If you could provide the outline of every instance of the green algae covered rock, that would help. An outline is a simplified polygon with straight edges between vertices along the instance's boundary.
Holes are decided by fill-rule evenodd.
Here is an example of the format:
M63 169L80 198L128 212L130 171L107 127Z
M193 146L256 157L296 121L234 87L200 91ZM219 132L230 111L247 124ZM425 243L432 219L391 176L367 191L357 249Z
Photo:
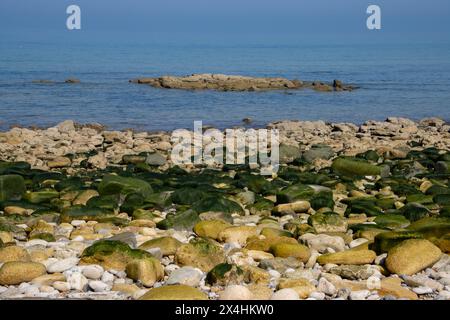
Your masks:
M198 201L193 204L192 209L199 213L210 212L219 212L231 214L236 213L243 215L244 211L238 203L220 196L209 196Z
M18 175L10 175L0 175L0 201L15 200L20 200L25 192L26 191L25 182L22 176Z
M285 188L279 192L277 194L277 203L290 203L295 202L301 200L308 200L315 194L315 190L311 187L307 185L300 184L296 184Z
M128 245L120 241L112 240L100 240L93 243L82 252L80 263L83 264L98 264L102 266L107 270L113 269L122 271L126 269L126 265L130 262L137 259L145 259L149 258L153 259L153 256L149 253L143 250L130 248Z
M181 188L176 190L171 194L170 199L171 199L173 203L183 205L191 205L200 200L208 196L208 194L204 191L196 188L186 187L185 188Z
M311 215L308 219L308 224L312 226L315 229L316 233L335 232L346 232L348 227L347 220L341 216L335 213L318 213Z
M139 246L139 249L146 250L154 248L160 248L161 252L163 256L174 255L179 247L183 244L178 240L172 237L166 236L165 237L161 237L150 240L149 240L145 242Z
M197 212L193 210L186 210L186 211L174 214L168 214L165 219L157 223L157 227L164 230L172 229L180 231L192 231L193 227L200 221L200 219Z
M62 222L69 222L69 224L72 220L76 220L95 221L104 220L105 218L109 218L114 217L114 214L110 211L106 209L100 208L93 208L81 205L77 205L69 207L63 209L60 217Z
M206 221L201 221L196 224L193 229L196 234L200 237L206 238L210 238L216 240L218 239L220 232L232 226L231 224L222 220L204 220Z
M304 245L298 243L294 244L288 243L276 243L270 246L270 251L275 257L279 257L284 258L293 257L301 261L306 263L310 257L311 253L308 247Z
M241 284L244 280L244 271L238 266L233 264L223 263L216 266L208 272L206 278L206 282L211 285L217 285L224 286L237 284Z
M405 228L409 225L410 225L410 221L402 215L390 214L383 214L377 216L374 221L379 226L383 228L393 229L391 230Z
M120 194L125 195L132 193L138 193L145 197L150 196L153 192L152 188L149 183L143 180L135 178L118 176L118 175L109 174L104 176L102 180L98 186L98 192L102 195Z
M450 217L427 217L414 222L407 228L408 230L422 234L424 238L439 238L450 232Z
M413 222L421 219L427 217L430 213L430 211L424 206L420 204L411 202L413 203L409 203L404 206L399 210L402 215L410 221Z
M384 167L378 166L362 160L354 158L338 158L333 161L332 168L334 172L341 176L355 177L366 176L389 176L389 167Z
M393 231L391 232L382 232L375 236L373 244L371 248L379 254L387 252L393 247L402 242L409 239L420 239L424 237L421 233L412 231Z
M184 244L178 248L175 256L175 260L178 265L183 266L190 266L198 268L204 272L208 272L217 265L225 262L225 258L224 253L222 249L218 244L211 240L202 238L194 238L188 244Z
M370 264L374 261L376 257L376 253L371 250L351 250L353 249L334 253L324 254L318 257L317 262L322 265L329 264L327 263L342 265L340 264L349 265L359 265Z
M52 199L57 198L60 196L59 192L55 190L51 189L44 189L39 191L31 192L26 192L23 197L24 199L33 204L38 204L48 202Z

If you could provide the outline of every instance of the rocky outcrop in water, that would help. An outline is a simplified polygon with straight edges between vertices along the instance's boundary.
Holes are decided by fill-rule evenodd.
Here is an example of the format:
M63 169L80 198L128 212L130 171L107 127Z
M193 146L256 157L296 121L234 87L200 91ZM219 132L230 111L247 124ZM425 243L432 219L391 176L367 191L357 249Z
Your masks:
M195 90L239 91L252 91L283 90L308 88L323 92L338 91L352 91L355 87L347 85L343 85L341 81L337 80L330 84L319 82L305 82L298 80L291 80L283 78L260 78L230 75L216 74L194 74L192 75L183 77L171 76L166 76L154 78L140 78L129 81L133 83L146 84L156 88Z

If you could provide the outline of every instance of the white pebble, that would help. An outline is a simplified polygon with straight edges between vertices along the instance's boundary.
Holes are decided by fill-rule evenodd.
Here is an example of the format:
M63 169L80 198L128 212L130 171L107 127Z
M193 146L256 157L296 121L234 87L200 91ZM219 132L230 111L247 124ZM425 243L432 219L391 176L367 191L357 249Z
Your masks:
M316 292L312 292L309 296L309 298L312 298L316 300L324 300L326 295L324 294L326 293L320 292L314 291Z
M287 288L279 290L272 294L270 300L300 300L299 294L293 289L289 288Z
M88 283L88 281L86 277L81 274L81 272L68 272L66 275L66 279L70 286L70 288L76 290L81 291L85 291L87 287Z
M370 291L368 290L360 290L358 291L352 291L350 294L350 299L353 300L364 300L370 295Z
M83 267L82 272L82 273L86 278L94 280L97 280L101 278L104 272L104 270L102 266L98 265L90 265Z
M219 296L219 300L250 300L253 298L253 294L251 292L247 287L240 285L231 285L227 287L226 287L224 291L221 292Z
M109 285L101 281L96 280L92 280L90 281L89 282L89 286L92 290L96 292L100 292L109 291L110 287Z
M109 283L113 283L113 282L115 278L113 274L107 271L105 271L102 276L101 279L102 282Z
M419 286L421 287L417 287L412 289L416 294L420 295L433 293L433 289L432 289L428 287L427 287Z
M359 238L354 240L349 243L349 247L352 248L356 247L364 243L368 242L368 240L364 238Z
M61 292L65 292L70 291L70 284L68 282L58 281L54 281L52 285L54 289L55 289Z
M71 257L61 260L60 260L51 264L47 267L47 272L50 273L60 273L70 269L75 266L76 266L79 260L79 259L75 257Z
M72 220L71 223L72 226L76 227L86 224L86 221L82 220Z

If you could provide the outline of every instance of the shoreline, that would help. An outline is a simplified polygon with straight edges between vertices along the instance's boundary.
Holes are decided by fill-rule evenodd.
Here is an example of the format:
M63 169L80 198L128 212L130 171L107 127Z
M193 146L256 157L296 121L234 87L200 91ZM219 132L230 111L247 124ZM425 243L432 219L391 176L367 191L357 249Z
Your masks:
M208 300L389 300L406 299L415 300L450 300L450 199L450 126L435 117L417 122L401 118L390 118L384 122L368 121L359 127L350 123L328 124L323 122L281 121L267 125L280 131L280 170L274 176L262 176L246 165L231 165L210 168L203 165L180 167L172 166L168 155L172 147L169 133L152 134L128 131L101 131L88 127L78 127L70 120L44 130L14 129L0 134L0 193L0 299L44 298L53 299L163 300L167 299Z

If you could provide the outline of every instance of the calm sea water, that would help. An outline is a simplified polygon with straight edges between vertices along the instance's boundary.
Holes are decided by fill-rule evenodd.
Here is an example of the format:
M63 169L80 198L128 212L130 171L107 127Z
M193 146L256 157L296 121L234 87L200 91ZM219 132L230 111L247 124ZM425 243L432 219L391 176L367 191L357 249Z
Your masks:
M298 41L290 44L273 42L232 44L228 43L205 43L201 44L118 41L80 41L73 43L68 41L0 40L0 130L8 129L12 124L49 126L68 118L83 123L99 122L113 129L132 128L150 130L192 128L194 120L202 120L206 124L222 128L240 125L245 117L253 118L255 126L261 126L275 120L294 119L360 123L369 119L382 120L389 116L401 116L417 119L435 115L450 121L450 44L346 44L303 43ZM220 73L257 76L278 76L297 79L330 81L337 79L360 86L358 91L339 93L317 93L309 90L266 92L195 92L159 89L127 83L129 79L142 76L185 75L193 73ZM32 84L33 79L47 79L61 82L68 77L80 78L81 84L71 85L62 83L48 84Z

